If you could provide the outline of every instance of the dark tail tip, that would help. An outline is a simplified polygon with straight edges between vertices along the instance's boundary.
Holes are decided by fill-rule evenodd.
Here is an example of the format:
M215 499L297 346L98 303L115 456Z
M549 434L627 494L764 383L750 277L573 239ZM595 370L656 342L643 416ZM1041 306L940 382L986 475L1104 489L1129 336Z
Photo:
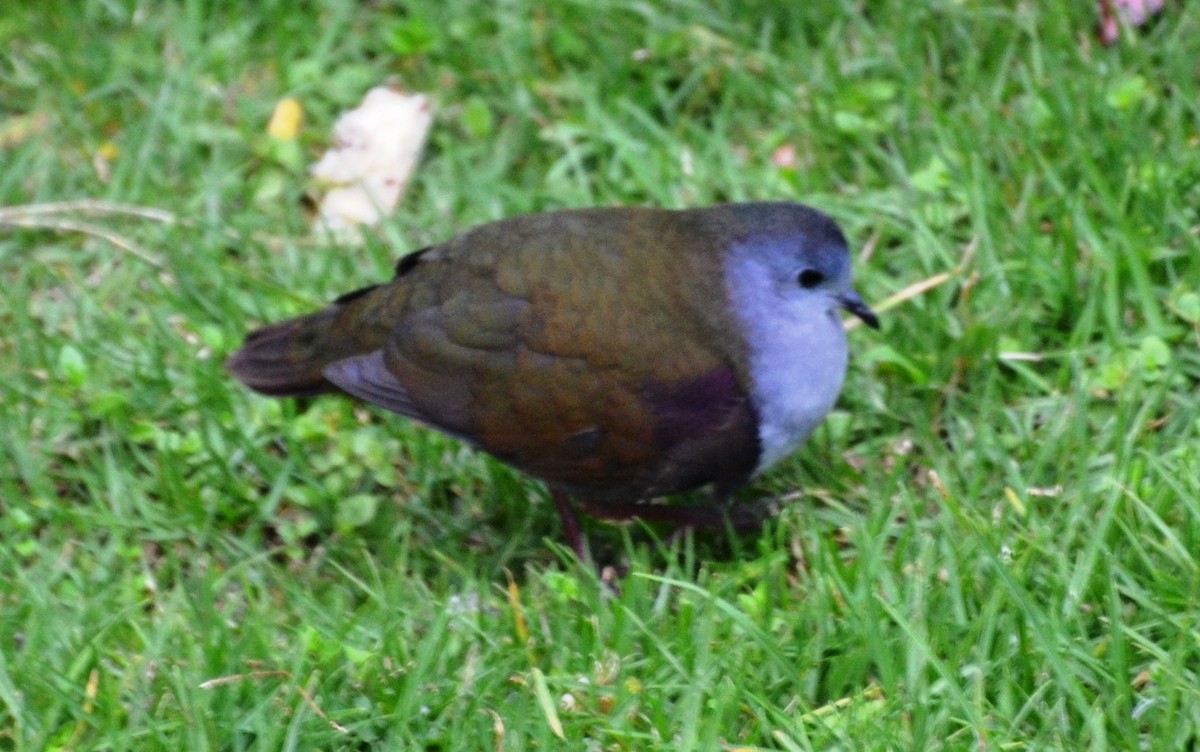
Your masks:
M321 375L325 363L319 353L319 330L311 317L303 317L266 326L249 334L241 348L226 360L224 367L227 372L255 391L270 396L309 396L339 391Z

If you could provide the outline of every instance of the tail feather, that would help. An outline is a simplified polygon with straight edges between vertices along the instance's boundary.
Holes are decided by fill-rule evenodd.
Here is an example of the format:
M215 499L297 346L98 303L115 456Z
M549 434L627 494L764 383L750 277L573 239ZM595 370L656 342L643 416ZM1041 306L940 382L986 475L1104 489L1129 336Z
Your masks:
M322 337L317 336L325 327L328 310L313 315L268 325L249 334L242 347L226 361L225 367L228 372L253 390L271 396L307 396L339 391L323 377L322 371L327 363L316 344Z
M323 371L330 364L348 358L367 354L382 347L391 330L388 286L373 286L344 295L327 308L308 315L267 325L249 334L241 348L226 360L225 370L254 391L271 396L308 396L343 392L325 377Z

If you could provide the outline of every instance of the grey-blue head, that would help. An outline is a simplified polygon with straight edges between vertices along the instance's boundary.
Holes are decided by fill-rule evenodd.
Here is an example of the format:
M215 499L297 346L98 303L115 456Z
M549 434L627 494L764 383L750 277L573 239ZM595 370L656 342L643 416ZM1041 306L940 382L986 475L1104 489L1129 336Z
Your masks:
M768 264L774 289L784 298L799 297L826 298L858 317L871 328L879 328L878 319L852 287L851 259L845 236L834 220L824 213L804 205L786 202L762 202L732 205L743 229L731 242L732 255L743 257L743 263ZM807 296L794 290L811 292Z

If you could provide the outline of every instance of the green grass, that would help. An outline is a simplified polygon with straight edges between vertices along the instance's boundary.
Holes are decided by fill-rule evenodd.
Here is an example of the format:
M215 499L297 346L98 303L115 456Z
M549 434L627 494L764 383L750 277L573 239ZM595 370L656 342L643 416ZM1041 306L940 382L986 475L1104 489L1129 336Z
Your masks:
M1161 22L1110 50L1093 44L1091 3L879 2L664 2L444 3L439 0L237 4L61 1L10 5L0 21L0 207L0 437L0 750L83 749L766 749L1181 750L1200 743L1200 92L1200 8L1176 3ZM615 204L686 206L741 199L803 199L836 215L857 248L860 288L874 301L943 271L951 281L886 313L882 332L855 331L851 372L839 409L796 457L757 481L746 495L805 493L759 536L696 539L668 552L643 528L589 527L596 549L631 568L616 595L561 550L557 520L542 487L440 436L345 402L279 403L252 395L224 376L220 363L252 325L309 309L386 274L394 257L484 220L555 207ZM389 75L434 96L440 108L426 157L395 220L365 249L328 248L311 240L302 207L303 163L322 149L336 115ZM72 212L39 218L58 230L15 225L13 207L86 198L164 209L180 221ZM271 108L285 95L303 102L305 160L289 162L264 135ZM796 168L775 167L773 151L793 146Z

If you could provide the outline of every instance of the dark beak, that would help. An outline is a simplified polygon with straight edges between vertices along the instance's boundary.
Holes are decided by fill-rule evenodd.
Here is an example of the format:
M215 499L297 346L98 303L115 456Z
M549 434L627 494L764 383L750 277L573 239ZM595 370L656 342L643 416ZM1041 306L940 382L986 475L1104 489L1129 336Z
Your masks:
M845 309L860 319L868 326L874 329L879 329L880 325L877 317L874 313L855 292L852 291L840 297L840 302Z

